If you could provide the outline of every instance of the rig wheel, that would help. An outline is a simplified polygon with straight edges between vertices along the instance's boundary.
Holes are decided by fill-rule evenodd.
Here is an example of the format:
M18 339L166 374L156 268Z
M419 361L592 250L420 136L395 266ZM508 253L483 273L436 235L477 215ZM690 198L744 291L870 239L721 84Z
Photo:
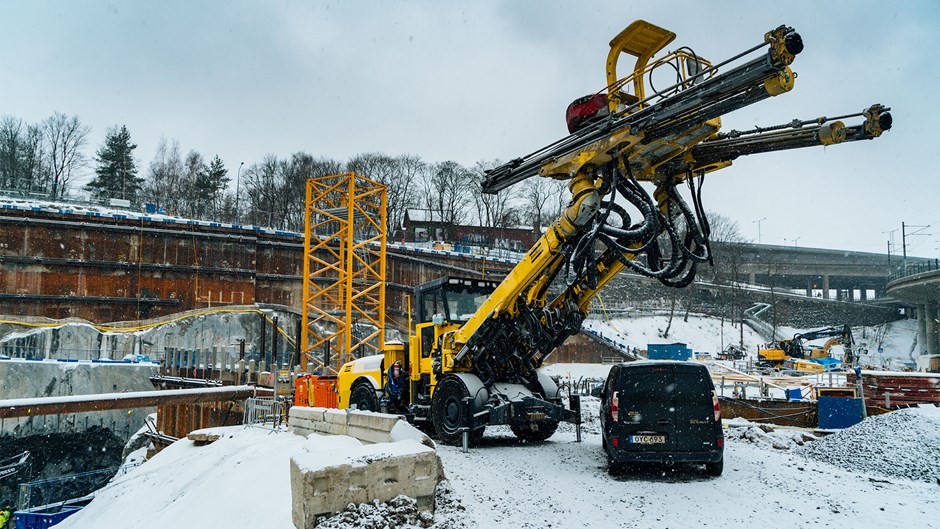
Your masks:
M367 381L360 381L355 384L350 394L350 400L349 407L365 411L379 411L379 406L375 391Z
M467 424L465 398L469 396L469 391L463 382L457 377L451 376L443 379L437 384L432 401L432 415L438 439L444 444L456 446L462 443L462 429ZM469 437L469 443L476 444L482 437L484 428L476 428Z

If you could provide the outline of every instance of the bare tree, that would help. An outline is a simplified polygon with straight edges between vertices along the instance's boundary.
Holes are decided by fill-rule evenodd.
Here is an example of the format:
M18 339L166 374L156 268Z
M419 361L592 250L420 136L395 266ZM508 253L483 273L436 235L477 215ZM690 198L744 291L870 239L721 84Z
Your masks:
M264 156L260 162L252 164L243 174L243 185L249 206L247 220L250 224L269 226L273 226L275 205L278 193L281 187L279 183L279 162L276 155L270 154Z
M547 179L539 177L528 179L523 185L522 192L525 203L525 212L535 232L541 234L542 227L548 218L548 204L553 194L554 188L554 184Z
M482 161L477 162L471 170L472 184L469 189L478 212L478 219L481 225L488 228L499 228L510 207L510 192L503 192L488 194L483 192L482 186L486 176L486 171L496 167L502 163L498 160L488 162Z
M558 218L567 206L570 201L570 194L568 188L568 181L562 180L555 180L553 179L549 181L549 211L551 219L549 222L551 222Z
M43 127L44 142L48 149L47 155L50 172L49 195L52 198L64 197L73 174L85 164L86 158L83 151L87 143L87 138L90 132L90 127L83 125L77 115L70 116L56 112L43 122Z
M386 186L387 208L387 234L393 236L402 225L406 209L413 205L413 187L415 179L424 171L426 164L417 156L411 154L393 157L380 153L373 152L356 155L347 163L347 169Z
M431 213L450 230L454 226L462 223L466 220L472 177L471 172L456 162L452 161L447 161L433 165L432 169L426 173L424 185L424 201ZM445 233L446 238L452 240L454 233Z
M39 126L27 124L17 117L7 115L0 118L0 189L6 189L27 192L43 191L45 184L45 166L42 131Z
M154 203L172 213L179 213L184 204L185 192L185 166L182 158L178 140L174 140L168 145L165 138L161 138L157 151L149 166L142 193L142 201Z

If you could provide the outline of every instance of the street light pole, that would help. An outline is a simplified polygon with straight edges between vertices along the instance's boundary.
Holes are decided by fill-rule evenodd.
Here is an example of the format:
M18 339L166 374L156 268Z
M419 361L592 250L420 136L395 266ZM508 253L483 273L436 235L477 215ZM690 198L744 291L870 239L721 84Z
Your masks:
M240 172L245 162L241 162L238 169L237 174L236 193L235 216L235 223L238 224L239 222L239 208L240 186Z
M756 220L751 222L758 224L757 225L758 229L758 244L761 244L761 222L767 219L765 218L767 217Z

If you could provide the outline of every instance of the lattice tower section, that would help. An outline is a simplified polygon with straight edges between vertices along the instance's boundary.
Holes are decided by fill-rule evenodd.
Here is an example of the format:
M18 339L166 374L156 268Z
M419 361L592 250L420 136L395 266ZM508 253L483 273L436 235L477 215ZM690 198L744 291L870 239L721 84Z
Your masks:
M336 374L343 364L353 359L378 353L383 349L385 320L386 232L386 186L354 173L308 178L306 185L306 197L302 323L301 331L302 361L309 373Z

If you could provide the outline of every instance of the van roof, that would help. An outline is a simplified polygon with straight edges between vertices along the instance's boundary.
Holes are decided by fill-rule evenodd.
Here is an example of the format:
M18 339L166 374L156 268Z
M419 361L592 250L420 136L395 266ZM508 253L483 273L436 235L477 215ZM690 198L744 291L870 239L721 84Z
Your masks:
M640 360L642 361L626 362L619 364L624 367L658 366L669 365L676 365L687 366L691 365L700 366L707 369L703 364L693 362L678 360Z

